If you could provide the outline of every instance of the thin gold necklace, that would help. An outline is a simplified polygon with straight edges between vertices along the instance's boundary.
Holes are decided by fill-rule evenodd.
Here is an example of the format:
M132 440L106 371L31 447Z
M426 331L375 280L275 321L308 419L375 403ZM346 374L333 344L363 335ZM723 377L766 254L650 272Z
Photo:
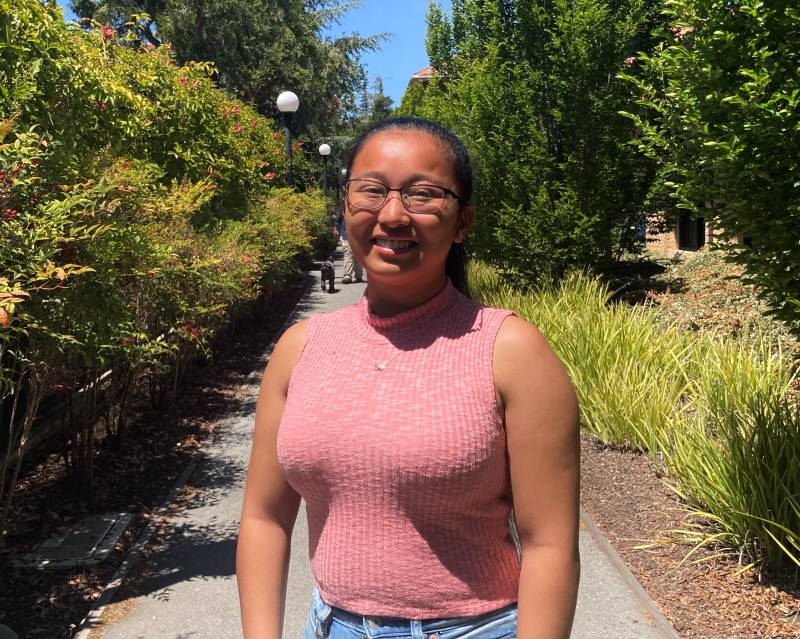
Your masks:
M370 362L374 371L379 372L384 371L389 364L402 353L404 352L406 348L410 345L411 341L409 340L406 344L387 360L383 362L376 362L365 350L365 355Z

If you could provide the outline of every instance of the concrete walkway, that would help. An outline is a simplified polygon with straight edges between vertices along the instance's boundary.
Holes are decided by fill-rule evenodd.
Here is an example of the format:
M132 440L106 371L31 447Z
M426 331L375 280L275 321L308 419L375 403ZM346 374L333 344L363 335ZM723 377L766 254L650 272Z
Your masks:
M166 502L171 502L180 490L184 505L168 518L168 533L149 564L148 579L138 588L139 596L108 606L149 537L146 530L119 572L80 627L76 639L150 639L154 637L176 639L234 639L241 636L235 573L235 544L258 387L271 347L241 390L238 400L194 462L186 471ZM584 513L580 537L582 573L573 639L680 639L590 520ZM300 513L295 530L291 559L284 638L298 639L302 634L313 582L307 558L307 531L304 511ZM355 302L363 295L364 284L341 285L341 261L337 261L337 293L329 294L321 292L317 272L307 274L308 289L290 323L316 312L333 310Z

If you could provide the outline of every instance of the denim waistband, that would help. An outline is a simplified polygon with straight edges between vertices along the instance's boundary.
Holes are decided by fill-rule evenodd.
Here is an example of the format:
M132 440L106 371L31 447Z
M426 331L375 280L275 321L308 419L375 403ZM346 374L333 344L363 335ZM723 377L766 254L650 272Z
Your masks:
M366 627L391 633L392 631L407 632L415 626L425 634L438 632L470 624L475 624L504 614L516 608L518 604L514 603L480 615L423 620L413 620L404 618L392 617L367 616L357 615L331 605L331 616L341 622L358 629Z

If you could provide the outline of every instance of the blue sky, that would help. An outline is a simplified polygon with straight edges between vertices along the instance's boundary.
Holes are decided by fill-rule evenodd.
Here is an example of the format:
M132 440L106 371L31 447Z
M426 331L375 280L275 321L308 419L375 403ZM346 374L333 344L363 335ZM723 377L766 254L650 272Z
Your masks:
M392 37L382 45L380 52L365 54L362 58L372 82L376 76L380 76L383 82L384 92L394 100L395 106L398 106L407 86L409 78L416 72L429 64L425 48L426 20L428 0L361 0L361 7L347 12L341 25L331 30L333 36L354 32L366 36L382 33L392 33ZM450 2L442 2L443 7L448 8Z
M426 17L428 0L361 0L359 8L351 10L344 17L342 23L331 30L332 37L356 32L363 36L385 33L392 34L391 38L383 44L380 52L364 54L361 62L366 66L370 81L370 90L375 77L380 76L383 82L384 92L393 99L395 107L399 105L408 83L409 78L417 71L427 66L428 61L424 43L426 32ZM70 0L59 0L59 4L71 15L66 8ZM447 10L450 2L441 2Z

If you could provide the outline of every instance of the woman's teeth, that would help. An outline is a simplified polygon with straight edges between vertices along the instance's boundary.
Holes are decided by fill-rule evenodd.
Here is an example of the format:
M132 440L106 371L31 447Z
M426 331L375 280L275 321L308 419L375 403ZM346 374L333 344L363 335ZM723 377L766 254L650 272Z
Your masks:
M393 250L403 249L408 248L413 245L413 242L406 240L402 241L398 240L375 239L375 245L385 248Z

